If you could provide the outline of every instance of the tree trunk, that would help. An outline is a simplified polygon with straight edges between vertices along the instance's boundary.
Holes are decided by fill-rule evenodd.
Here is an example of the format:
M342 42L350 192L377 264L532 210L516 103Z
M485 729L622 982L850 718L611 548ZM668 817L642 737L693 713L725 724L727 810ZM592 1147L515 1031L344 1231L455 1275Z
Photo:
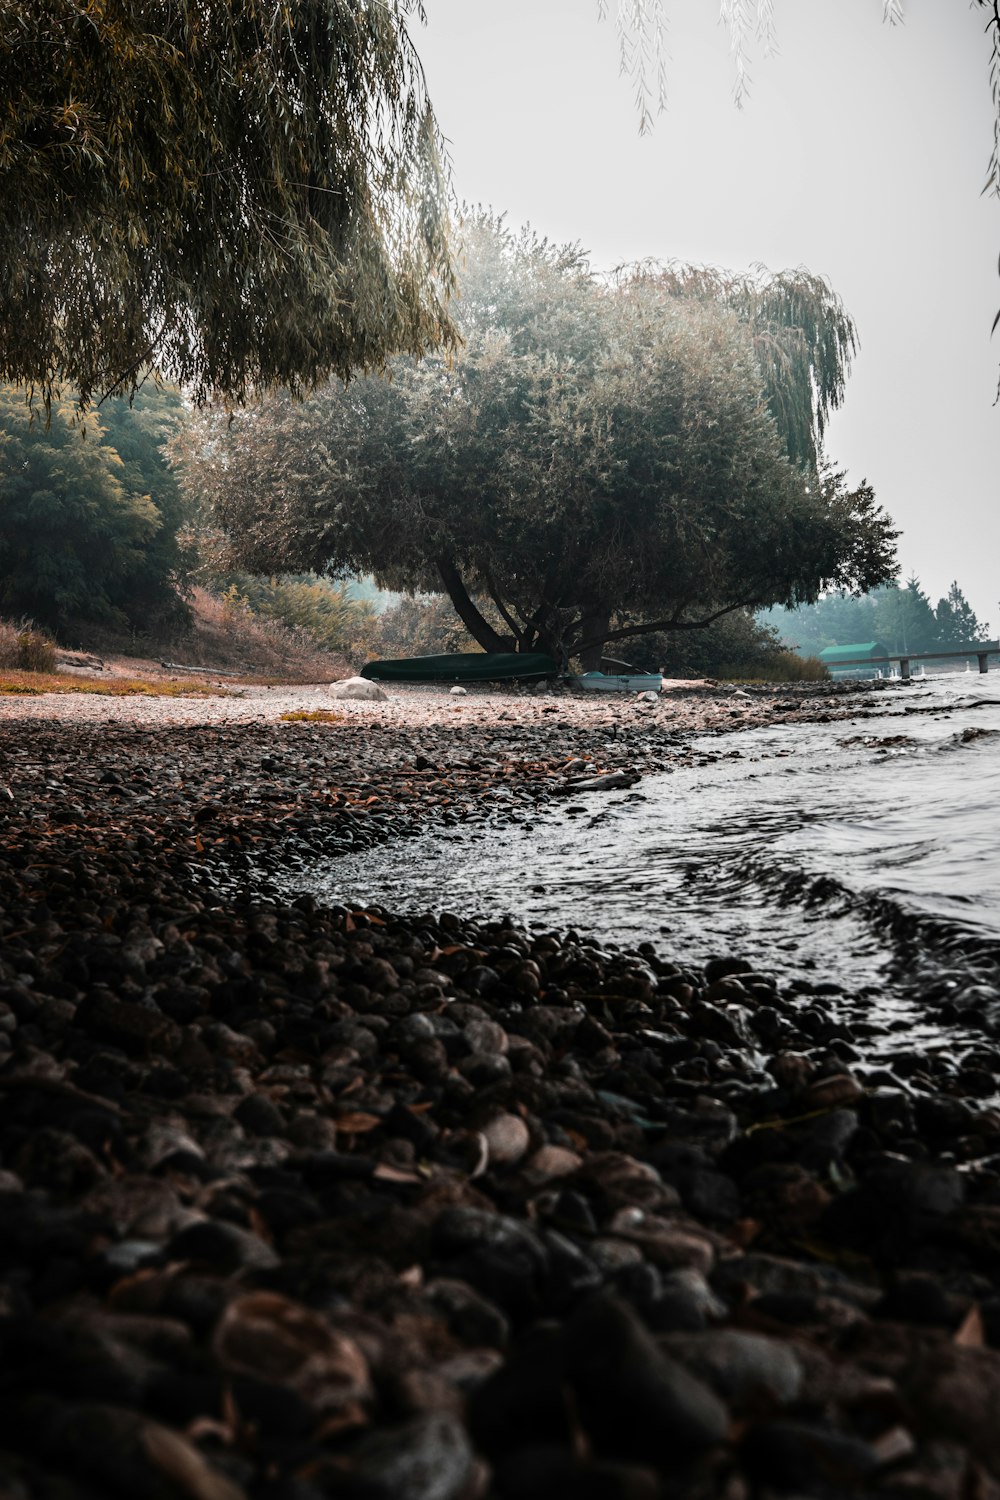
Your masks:
M484 650L491 653L502 653L516 651L517 643L514 638L500 635L483 616L468 593L458 569L450 559L440 557L437 561L437 569L443 585L457 613L468 631Z
M591 613L585 614L580 624L581 637L586 644L580 652L581 667L584 672L600 670L606 636L610 626L610 613L606 610L597 610Z

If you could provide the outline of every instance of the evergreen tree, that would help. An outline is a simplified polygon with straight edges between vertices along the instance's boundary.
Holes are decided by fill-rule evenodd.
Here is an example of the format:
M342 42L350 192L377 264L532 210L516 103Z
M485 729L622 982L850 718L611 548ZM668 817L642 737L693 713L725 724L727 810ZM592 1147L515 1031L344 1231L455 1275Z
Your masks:
M939 644L944 648L954 644L966 644L988 637L988 623L981 624L957 582L953 580L946 598L940 600L935 611L938 629Z
M891 653L932 651L987 638L989 626L978 620L957 582L953 582L947 596L933 610L916 577L911 577L905 587L877 588L861 598L842 593L830 593L813 603L790 610L775 608L762 617L778 630L781 640L804 655L815 655L827 647L878 641Z
M904 588L887 590L878 597L875 616L876 638L893 653L904 652L918 653L935 650L938 640L938 624L932 607L916 576L912 574Z

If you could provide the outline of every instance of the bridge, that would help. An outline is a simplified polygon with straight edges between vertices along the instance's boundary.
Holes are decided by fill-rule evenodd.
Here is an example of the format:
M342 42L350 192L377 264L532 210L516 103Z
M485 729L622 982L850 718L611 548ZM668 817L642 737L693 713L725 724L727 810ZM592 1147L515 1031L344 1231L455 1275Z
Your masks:
M840 651L857 650L851 647L829 648L820 653L820 660L831 669L839 669L852 666L865 666L898 665L901 681L911 681L911 663L918 662L977 658L980 674L988 673L990 656L1000 656L1000 641L965 643L943 651L925 652L889 652L884 648L876 648L885 654L863 654L851 657L839 655Z

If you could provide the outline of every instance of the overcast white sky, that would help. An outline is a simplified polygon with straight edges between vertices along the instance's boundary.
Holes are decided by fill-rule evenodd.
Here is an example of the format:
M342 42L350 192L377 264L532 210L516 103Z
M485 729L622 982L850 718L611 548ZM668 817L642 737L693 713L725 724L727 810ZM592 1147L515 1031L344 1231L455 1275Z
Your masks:
M899 550L904 574L914 569L935 602L955 577L995 636L1000 628L1000 491L996 478L1000 407L993 406L1000 355L1000 331L991 342L988 333L999 301L1000 202L980 196L989 155L992 121L983 12L959 0L907 0L904 27L883 26L880 0L775 0L781 56L753 61L751 98L741 113L732 104L733 70L716 0L667 0L670 105L650 136L639 138L630 85L619 77L615 28L596 22L596 0L426 0L430 24L415 34L436 109L450 146L457 194L468 201L487 204L555 239L581 241L598 269L652 255L743 268L759 261L774 269L802 265L827 276L857 322L861 343L845 402L828 433L828 454L856 480L867 477L904 533Z

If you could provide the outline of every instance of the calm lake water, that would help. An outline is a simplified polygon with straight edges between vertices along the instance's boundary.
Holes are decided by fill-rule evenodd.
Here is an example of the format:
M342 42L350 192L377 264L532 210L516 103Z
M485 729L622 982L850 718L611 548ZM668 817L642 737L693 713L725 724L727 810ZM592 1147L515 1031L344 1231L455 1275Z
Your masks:
M1000 990L1000 674L933 677L885 694L886 713L855 721L773 727L696 739L693 748L719 759L643 780L632 792L582 794L518 825L450 830L339 860L316 873L308 888L328 900L381 904L393 910L510 914L522 924L585 930L624 947L651 940L663 955L684 962L732 952L784 977L838 986L895 1014L894 1029L920 1027L932 1001L959 994L973 983Z

